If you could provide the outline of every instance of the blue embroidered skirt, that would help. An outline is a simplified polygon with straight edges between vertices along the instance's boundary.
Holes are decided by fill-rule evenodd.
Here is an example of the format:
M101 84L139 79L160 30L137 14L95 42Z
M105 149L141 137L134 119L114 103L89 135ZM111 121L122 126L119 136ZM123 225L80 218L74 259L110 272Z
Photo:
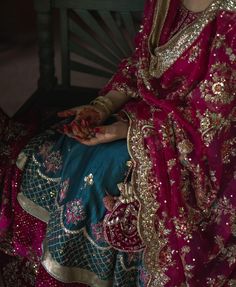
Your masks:
M127 162L130 158L128 153L126 141L122 140L90 147L83 145L72 139L53 130L49 130L38 136L23 150L18 159L18 164L23 171L21 192L18 196L18 200L22 207L32 215L47 223L47 231L43 245L43 254L42 263L50 274L59 280L65 282L81 282L96 287L110 286L129 287L143 286L141 281L143 270L141 252L129 253L118 251L108 244L104 238L103 231L103 221L106 211L103 200L107 195L120 196L117 184L123 182L128 169Z

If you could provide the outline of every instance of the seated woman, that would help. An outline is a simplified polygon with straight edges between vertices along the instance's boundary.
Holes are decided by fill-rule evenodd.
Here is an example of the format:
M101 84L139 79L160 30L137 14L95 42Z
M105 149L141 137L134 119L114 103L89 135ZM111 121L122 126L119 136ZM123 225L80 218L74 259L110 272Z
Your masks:
M89 105L76 108L59 113L63 120L48 130L34 138L20 153L17 162L18 170L12 175L13 221L10 240L13 247L13 253L24 257L36 267L34 286L98 286L129 287L236 286L236 130L236 0L186 0L181 2L177 0L149 0L146 5L143 24L136 38L136 49L133 57L123 60L118 71L96 99ZM14 201L14 193L20 189L17 197L19 204ZM6 191L4 204L9 204ZM6 215L2 204L2 217Z

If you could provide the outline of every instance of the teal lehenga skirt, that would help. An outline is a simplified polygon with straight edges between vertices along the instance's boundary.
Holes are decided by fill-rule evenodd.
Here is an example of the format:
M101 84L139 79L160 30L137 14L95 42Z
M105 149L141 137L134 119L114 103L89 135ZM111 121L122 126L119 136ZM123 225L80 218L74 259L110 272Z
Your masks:
M131 287L142 286L143 269L141 251L130 253L116 250L106 242L103 232L103 220L107 211L104 202L104 198L119 196L118 184L125 180L128 170L127 163L130 159L126 141L122 140L90 147L81 144L77 141L59 133L54 129L50 129L32 140L21 153L17 162L18 166L23 172L21 191L18 195L18 200L23 209L35 217L47 223L47 230L43 244L42 263L47 271L55 278L65 283L74 282L81 282L94 287L116 286L121 287Z

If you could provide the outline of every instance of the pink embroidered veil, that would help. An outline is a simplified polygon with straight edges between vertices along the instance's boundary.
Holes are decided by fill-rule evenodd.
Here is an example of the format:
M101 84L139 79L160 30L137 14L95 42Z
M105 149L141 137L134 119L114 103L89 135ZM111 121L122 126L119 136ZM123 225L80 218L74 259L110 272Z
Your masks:
M132 186L133 193L128 204L119 202L105 220L105 230L108 241L117 248L134 251L144 248L144 262L148 271L147 286L197 286L227 286L233 283L236 270L236 235L235 231L236 213L236 197L235 193L236 183L236 122L236 40L236 1L214 1L191 23L170 37L177 5L181 5L179 1L153 1L148 2L145 13L144 24L137 38L137 48L134 56L121 64L119 72L115 75L103 92L116 89L139 98L123 107L131 121L128 141L130 153L134 163ZM132 234L119 223L111 228L109 222L118 217L122 218L125 214L135 225ZM127 209L132 210L133 215L129 213Z

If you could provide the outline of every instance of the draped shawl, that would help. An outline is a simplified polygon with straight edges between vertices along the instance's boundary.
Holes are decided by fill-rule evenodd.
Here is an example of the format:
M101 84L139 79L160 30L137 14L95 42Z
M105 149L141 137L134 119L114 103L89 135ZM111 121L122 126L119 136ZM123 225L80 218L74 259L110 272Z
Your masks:
M179 1L175 0L149 0L146 5L143 23L136 38L136 49L132 57L123 60L117 72L101 93L106 93L113 89L137 98L128 103L123 109L130 118L128 145L133 164L132 179L120 188L121 194L112 211L107 214L104 223L105 236L113 247L120 250L131 251L143 250L146 272L146 286L236 286L236 279L236 132L236 0L215 0L190 24L169 38Z

